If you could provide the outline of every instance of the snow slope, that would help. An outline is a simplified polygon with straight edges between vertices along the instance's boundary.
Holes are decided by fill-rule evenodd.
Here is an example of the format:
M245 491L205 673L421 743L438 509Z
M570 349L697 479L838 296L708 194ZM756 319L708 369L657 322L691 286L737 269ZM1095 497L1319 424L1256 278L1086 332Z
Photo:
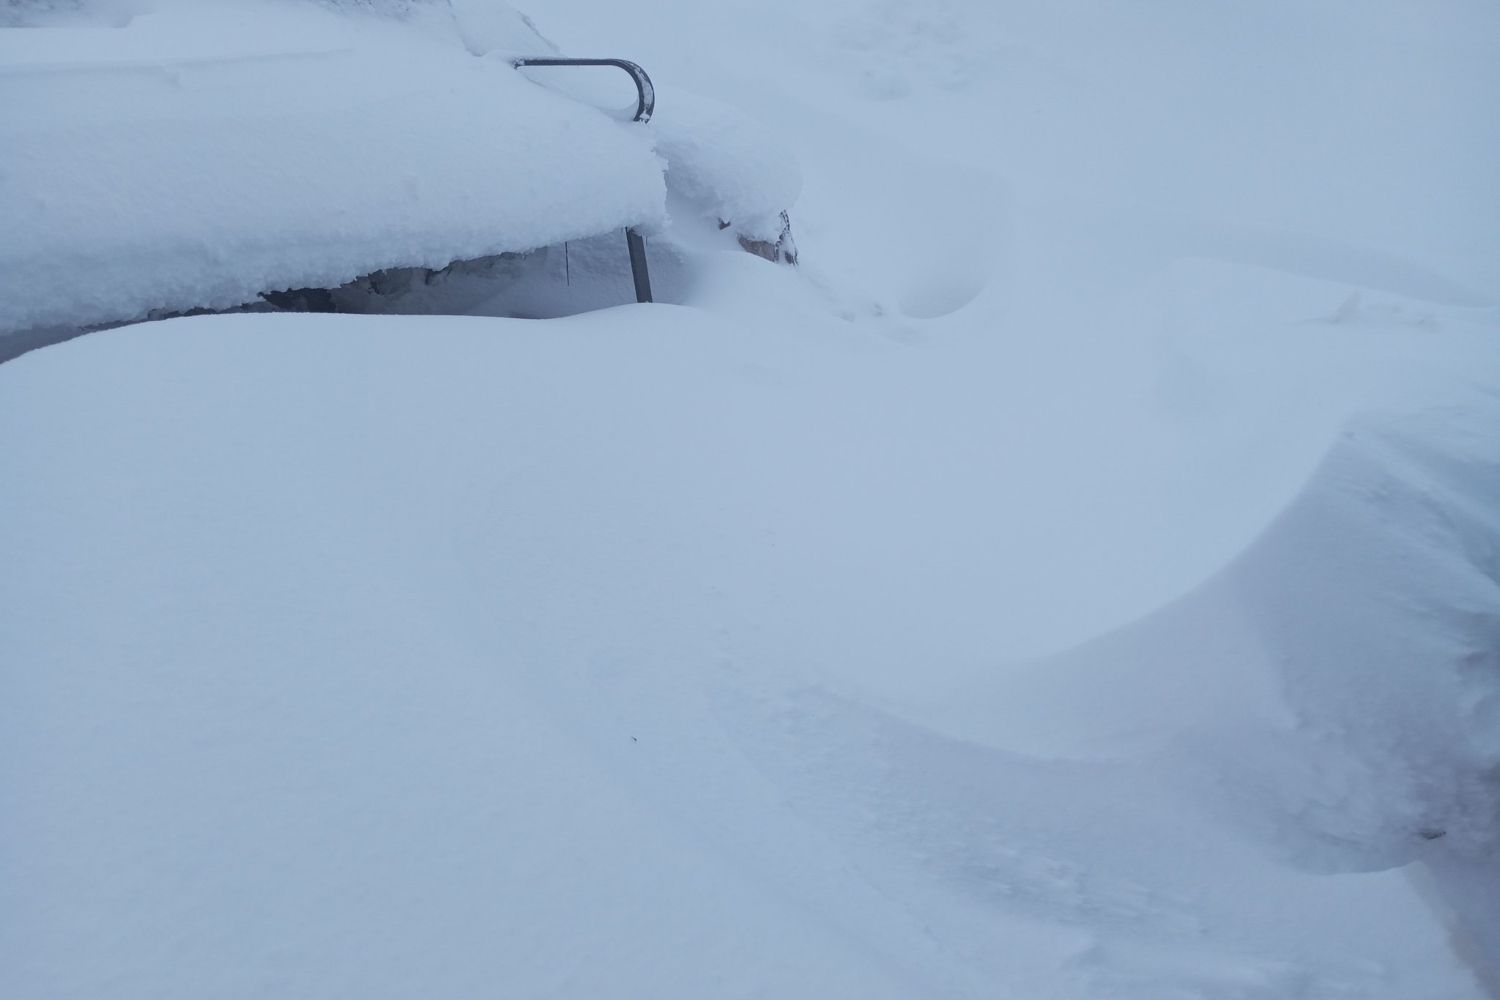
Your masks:
M537 25L567 51L617 51L644 62L669 98L676 84L754 117L803 163L798 272L735 253L689 253L683 306L630 307L539 323L485 318L232 316L175 320L94 334L0 366L0 824L0 982L15 996L788 996L1471 1000L1500 991L1499 826L1500 230L1496 220L1495 12L1484 3L1036 4L654 0L648 13L591 0L553 0ZM684 126L681 156L723 152Z
M217 317L117 330L28 355L3 369L5 625L6 672L7 962L18 995L466 994L496 988L521 995L1054 996L1472 996L1435 923L1401 877L1304 875L1256 852L1139 754L1079 763L1055 746L1026 746L1029 756L989 749L1013 730L998 709L986 739L952 739L853 693L859 683L940 684L947 657L982 658L984 627L968 628L958 583L929 578L910 550L914 533L938 553L989 527L971 511L932 521L898 479L918 476L929 425L886 407L897 381L973 442L993 434L943 406L945 366L911 372L906 350L870 350L853 331L743 327L692 310L635 308L543 324L465 319ZM1179 725L1236 718L1213 703L1238 676L1235 656L1218 656L1173 699L1146 700ZM1064 733L1091 678L1045 718ZM1083 656L1094 672L1130 661ZM1108 719L1073 729L1112 736ZM1175 636L1152 647L1181 656Z

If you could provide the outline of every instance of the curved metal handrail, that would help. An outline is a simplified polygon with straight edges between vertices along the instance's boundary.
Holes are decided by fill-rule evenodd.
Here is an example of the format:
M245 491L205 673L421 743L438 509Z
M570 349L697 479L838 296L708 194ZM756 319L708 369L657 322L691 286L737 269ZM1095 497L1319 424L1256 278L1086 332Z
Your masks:
M517 69L529 66L554 67L576 67L603 66L621 69L630 76L637 89L637 106L631 121L644 123L650 121L655 105L655 93L651 80L642 67L630 60L607 58L520 57L512 60L512 65ZM649 277L649 270L644 237L634 227L626 228L626 240L634 287L638 303L650 303L653 299Z
M520 57L511 61L515 67L536 66L566 67L573 66L606 66L620 69L630 76L637 89L637 105L632 121L645 123L649 121L654 111L655 99L654 87L649 77L641 66L629 60L609 58Z

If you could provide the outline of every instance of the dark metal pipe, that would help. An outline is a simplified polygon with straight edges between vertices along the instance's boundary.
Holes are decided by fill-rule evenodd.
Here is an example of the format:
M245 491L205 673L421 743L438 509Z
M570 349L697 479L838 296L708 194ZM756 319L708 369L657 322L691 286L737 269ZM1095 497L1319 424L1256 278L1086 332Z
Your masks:
M636 297L639 303L649 303L653 301L648 268L644 237L632 227L625 231Z
M572 67L605 66L621 69L630 76L637 89L637 106L632 121L643 122L649 121L654 111L655 99L654 87L649 77L641 66L629 60L610 58L521 57L512 61L517 68L528 66Z
M642 67L628 60L607 58L603 59L548 57L524 57L513 60L513 65L518 68L529 66L564 67L608 66L623 70L633 79L637 90L637 105L632 121L644 123L649 121L655 106L654 86ZM627 246L636 298L641 303L653 302L644 237L633 228L628 228L626 232Z

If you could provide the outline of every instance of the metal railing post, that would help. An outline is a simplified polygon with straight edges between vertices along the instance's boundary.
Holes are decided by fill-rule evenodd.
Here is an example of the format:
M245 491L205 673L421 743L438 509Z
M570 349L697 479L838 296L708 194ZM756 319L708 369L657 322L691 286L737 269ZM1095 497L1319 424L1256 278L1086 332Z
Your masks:
M644 237L633 228L626 229L626 239L637 303L648 303L653 302Z
M512 64L518 68L529 66L554 67L573 67L606 66L620 69L630 76L637 89L637 105L632 121L645 123L649 121L654 111L655 98L654 87L649 77L641 66L628 60L608 58L522 57L513 60Z
M621 69L630 76L637 89L637 105L631 121L644 123L649 121L654 111L655 101L654 85L642 67L628 60L607 58L603 59L548 57L524 57L513 60L513 65L518 68L529 66L552 67L574 67L605 66ZM648 303L653 302L644 237L632 227L626 229L627 248L637 302Z

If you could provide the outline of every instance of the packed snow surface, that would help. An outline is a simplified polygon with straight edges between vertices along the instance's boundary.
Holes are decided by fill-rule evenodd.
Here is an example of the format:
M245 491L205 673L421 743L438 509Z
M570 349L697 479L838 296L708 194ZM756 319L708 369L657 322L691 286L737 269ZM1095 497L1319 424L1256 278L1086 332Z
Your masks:
M0 995L22 997L963 997L1023 1000L1475 1000L1500 994L1500 196L1498 13L1488 3L994 4L975 0L612 4L557 0L532 14L563 51L626 54L690 97L654 140L681 210L759 209L791 196L804 265L795 271L707 243L675 248L682 302L537 321L485 317L237 315L170 320L91 334L0 365ZM274 7L419 53L443 41L445 72L482 74L515 19L484 21L480 3L330 3ZM79 311L109 280L64 266L45 308ZM34 53L150 23L145 0L116 27L37 29ZM578 108L632 155L652 153L627 127ZM127 5L33 5L64 21ZM111 136L105 112L66 127ZM293 241L306 267L337 255Z

